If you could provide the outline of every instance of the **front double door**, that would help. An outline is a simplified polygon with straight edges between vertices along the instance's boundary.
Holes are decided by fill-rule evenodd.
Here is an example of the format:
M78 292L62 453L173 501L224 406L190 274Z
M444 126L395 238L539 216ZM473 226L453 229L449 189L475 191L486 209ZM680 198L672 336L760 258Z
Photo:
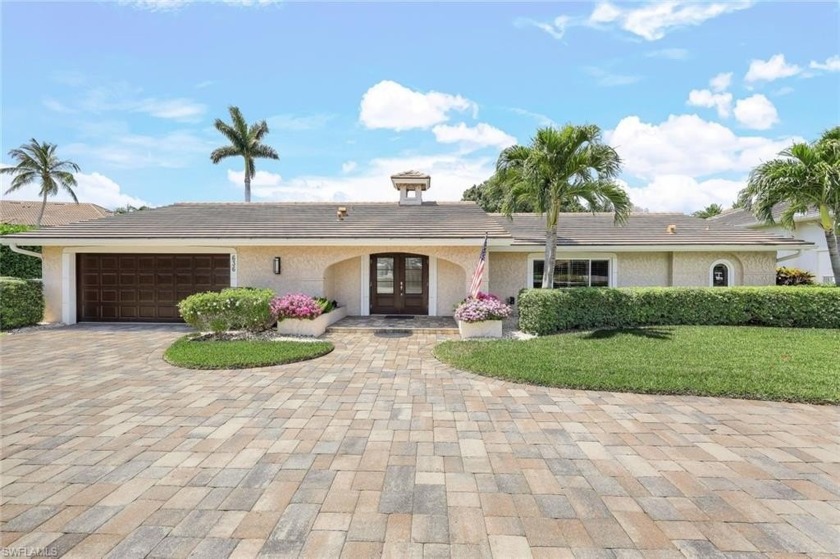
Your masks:
M428 256L400 253L388 253L371 255L370 286L370 314L421 315L428 315Z

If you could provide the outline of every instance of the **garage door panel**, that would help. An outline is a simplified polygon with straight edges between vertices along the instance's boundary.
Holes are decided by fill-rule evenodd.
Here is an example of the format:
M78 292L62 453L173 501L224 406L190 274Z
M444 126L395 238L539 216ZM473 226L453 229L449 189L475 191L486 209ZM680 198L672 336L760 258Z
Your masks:
M230 277L229 265L230 257L226 254L187 254L171 255L149 254L77 254L77 320L82 321L113 321L176 322L181 321L176 304L184 298L197 292L219 290L229 287Z

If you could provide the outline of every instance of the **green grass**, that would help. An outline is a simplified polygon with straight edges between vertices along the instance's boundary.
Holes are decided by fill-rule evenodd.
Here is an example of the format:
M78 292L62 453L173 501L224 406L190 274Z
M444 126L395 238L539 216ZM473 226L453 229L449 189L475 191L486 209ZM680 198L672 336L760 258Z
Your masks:
M508 340L480 341L446 341L437 346L434 353L437 358L459 369L518 382L570 388L662 394L685 394L818 403L840 403L840 330L746 327L676 326L566 333L524 341Z
M259 367L284 364L313 359L330 353L334 348L333 344L326 342L268 341L264 340L206 341L193 341L191 336L184 336L171 345L164 354L164 359L172 365L194 369L229 369Z

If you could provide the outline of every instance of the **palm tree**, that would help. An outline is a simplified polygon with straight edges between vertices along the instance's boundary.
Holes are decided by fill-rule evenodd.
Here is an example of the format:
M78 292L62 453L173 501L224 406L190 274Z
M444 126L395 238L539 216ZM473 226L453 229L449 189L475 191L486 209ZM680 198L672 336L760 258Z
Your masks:
M220 132L230 141L230 145L225 146L215 149L210 156L212 163L217 164L223 159L234 156L244 157L245 165L244 181L245 189L245 202L251 202L251 180L254 176L256 171L254 162L255 158L265 158L277 160L279 157L275 150L260 142L269 131L267 124L264 120L255 123L249 126L243 117L238 106L230 106L229 111L232 121L230 125L217 118L214 124L216 129Z
M618 224L626 221L632 207L628 195L614 180L620 171L620 159L614 148L602 143L600 129L594 125L567 125L561 128L548 127L538 129L529 146L515 145L502 151L496 165L496 178L508 188L502 210L509 218L524 201L530 202L536 211L546 217L546 238L543 282L542 288L553 288L553 272L556 260L557 230L559 214L565 208L579 204L590 211L609 206Z
M42 203L36 226L40 228L45 211L48 197L57 195L60 188L64 189L77 204L78 200L73 189L77 184L74 174L80 171L79 166L73 162L59 159L56 155L56 145L46 142L40 142L32 138L28 144L23 144L18 148L8 151L9 156L17 162L15 166L0 168L0 173L13 175L10 188L6 189L6 195L27 185L40 181L40 194L42 198Z
M692 216L703 219L707 219L721 214L723 210L722 206L718 204L714 203L707 206L707 207L702 210L696 211L691 214Z
M785 228L795 229L795 216L815 209L819 215L819 223L825 237L836 285L840 285L840 253L838 247L838 236L840 232L840 127L836 127L825 132L817 141L810 143L795 143L779 153L780 157L761 164L751 172L747 185L739 194L739 202L744 208L753 212L757 219L769 224L775 223L773 212L775 205L784 203L779 220Z

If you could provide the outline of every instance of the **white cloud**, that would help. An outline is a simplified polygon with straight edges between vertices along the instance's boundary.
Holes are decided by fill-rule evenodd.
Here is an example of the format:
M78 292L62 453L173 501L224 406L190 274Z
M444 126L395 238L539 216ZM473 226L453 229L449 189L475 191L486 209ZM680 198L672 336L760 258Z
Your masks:
M745 180L709 179L701 182L687 175L663 175L655 177L650 183L643 186L628 186L627 190L633 204L647 209L651 211L677 211L687 213L703 208L714 203L727 207L737 198L737 194L745 185Z
M713 91L718 92L724 92L730 87L732 80L733 75L732 71L727 73L722 73L718 74L709 80L709 84Z
M136 8L155 12L176 11L181 9L188 5L198 2L200 0L120 0L120 4L132 6ZM282 0L223 0L224 4L235 6L249 7L256 6L266 6L282 2Z
M648 52L645 56L651 58L659 58L673 60L684 60L688 58L689 53L687 49L681 48L667 48Z
M399 131L416 128L424 129L448 121L450 112L472 111L474 117L477 113L477 104L461 96L431 91L424 93L410 89L394 81L384 80L369 88L362 97L360 108L360 122L368 128L385 128Z
M697 178L726 173L745 173L761 162L772 158L795 141L804 141L798 137L772 139L759 136L738 136L730 129L718 123L706 121L696 115L670 115L666 121L656 124L643 122L638 116L628 116L621 120L616 127L605 134L606 141L615 147L622 158L624 171L629 175L650 180L662 175L685 175Z
M266 181L274 182L273 176L278 178L275 184L267 185L252 183L252 193L255 199L268 201L398 201L398 195L391 185L389 175L409 169L418 169L428 173L432 176L431 188L424 196L424 200L459 200L464 190L487 179L494 173L495 157L465 157L459 154L441 154L437 155L422 155L374 159L360 165L355 174L334 176L322 175L305 175L282 180L276 175L266 173ZM242 173L229 171L228 176L232 184L242 190Z
M764 81L768 82L783 78L790 77L799 74L802 69L797 65L787 63L783 54L776 54L767 60L753 59L745 76L745 81L749 83Z
M716 108L717 112L720 117L725 118L731 114L732 96L730 93L714 93L706 88L701 90L694 90L690 91L687 105L709 108Z
M618 74L596 67L585 67L584 71L597 80L598 85L606 87L610 87L628 85L635 83L641 80L641 76L635 75Z
M267 171L257 170L251 181L251 185L252 189L257 187L264 188L270 188L280 186L282 179L281 175ZM228 180L235 185L244 187L244 171L235 171L228 168L227 173Z
M499 129L485 123L481 123L471 127L462 122L456 125L435 125L432 130L438 142L446 144L458 144L463 151L471 151L487 147L494 147L500 149L508 147L517 143L516 138Z
M59 101L49 97L42 98L42 103L46 108L55 112L70 114L77 112Z
M195 164L197 158L207 160L211 151L216 147L218 142L213 142L186 131L176 131L160 136L133 134L119 134L110 139L105 138L101 144L73 143L62 147L63 152L71 156L93 157L105 164L115 167L130 169L159 167L166 168L183 168Z
M97 172L91 173L75 173L77 185L73 190L80 202L93 203L111 209L129 204L136 207L151 204L141 199L130 195L123 192L119 184L110 178ZM9 194L4 194L10 185L12 177L8 175L1 175L0 182L4 199L13 200L39 200L39 187L37 183L25 187ZM60 202L70 202L73 200L62 188L55 197L50 197L47 201ZM3 163L0 167L10 166Z
M831 72L836 72L840 71L840 55L835 55L828 58L822 63L815 61L811 61L809 65L811 69L821 70Z
M519 108L511 108L510 110L515 113L519 115L527 117L533 119L537 122L539 126L543 127L548 126L556 126L556 122L552 119L546 115L539 113L534 112Z
M341 169L342 173L350 173L355 170L358 166L357 162L353 161L347 161L342 164Z
M147 98L135 102L132 111L145 113L157 118L178 120L183 121L194 121L201 117L206 111L206 106L185 98L163 99Z
M314 130L322 128L330 121L335 118L335 115L329 114L317 113L319 114L305 115L283 114L272 116L266 119L271 130L276 129L294 131Z
M558 40L562 39L571 20L568 16L559 16L550 22L543 22L534 20L527 18L519 18L514 22L518 27L529 26L535 27L547 33L553 38Z
M622 10L614 6L608 2L600 2L594 9L589 18L589 23L599 24L612 22L619 18L622 14Z
M757 130L765 130L770 128L779 121L777 110L771 101L761 94L757 94L745 99L738 100L735 105L734 112L735 118L745 127Z

